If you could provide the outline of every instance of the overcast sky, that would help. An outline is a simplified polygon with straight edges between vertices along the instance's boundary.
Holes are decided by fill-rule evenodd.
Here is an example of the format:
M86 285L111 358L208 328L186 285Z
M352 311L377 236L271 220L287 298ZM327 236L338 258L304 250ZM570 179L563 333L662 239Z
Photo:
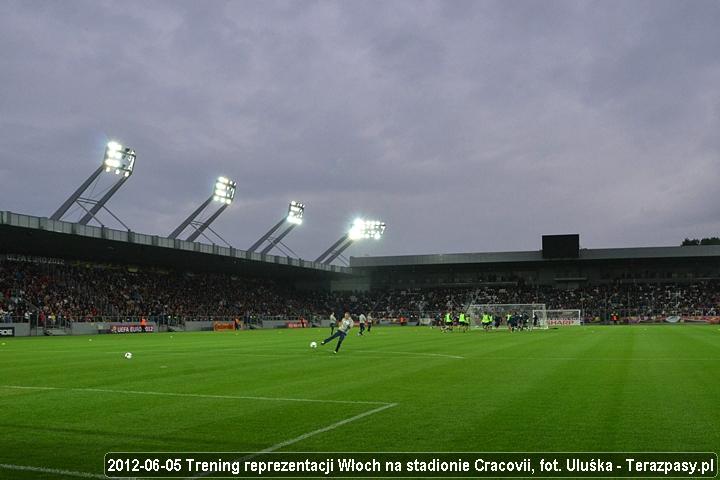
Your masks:
M284 215L291 198L306 202L306 222L286 239L300 257L312 260L344 232L354 217L362 215L387 221L388 228L383 241L357 243L347 253L355 256L539 249L542 233L580 233L582 247L676 245L686 236L720 235L720 2L712 1L361 1L60 1L0 1L0 209L46 217L100 164L107 140L116 139L138 151L137 170L108 206L135 231L166 235L209 195L215 177L221 174L238 180L237 200L213 225L234 246L245 249ZM110 184L106 173L95 192Z

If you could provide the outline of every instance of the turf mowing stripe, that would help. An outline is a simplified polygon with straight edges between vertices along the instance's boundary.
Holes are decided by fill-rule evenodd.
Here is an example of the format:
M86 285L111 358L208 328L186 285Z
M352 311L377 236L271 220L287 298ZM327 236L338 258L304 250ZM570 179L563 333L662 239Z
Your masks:
M465 359L465 357L461 356L445 354L433 353L411 352L386 351L366 350L353 350L358 352L373 353L387 354L408 355L422 356L439 357L459 359Z
M164 392L140 391L107 389L87 388L73 388L32 386L0 385L0 388L13 389L36 390L59 390L80 392L111 393L136 395L166 396L200 398L221 399L252 400L271 401L301 402L347 404L382 405L386 407L389 405L395 405L387 402L367 401L337 400L308 399L298 398L267 397L253 396L243 396L221 395L199 394Z
M19 471L24 471L38 473L44 473L68 476L79 478L105 479L108 478L104 475L85 472L71 471L59 469L48 468L29 466L6 464L0 464L0 469Z

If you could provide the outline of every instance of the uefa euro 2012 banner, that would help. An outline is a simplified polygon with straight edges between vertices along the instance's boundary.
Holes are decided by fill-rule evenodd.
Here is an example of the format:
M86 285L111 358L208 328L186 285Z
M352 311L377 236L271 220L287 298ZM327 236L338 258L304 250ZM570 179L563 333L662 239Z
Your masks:
M543 453L497 452L452 452L448 453L408 452L280 452L264 453L242 452L183 452L167 453L112 452L105 455L105 475L110 478L142 477L147 478L361 478L512 478L714 478L718 473L718 455L712 452L547 452Z
M154 333L155 329L154 325L126 324L115 324L110 326L108 330L109 333L118 334L143 333Z

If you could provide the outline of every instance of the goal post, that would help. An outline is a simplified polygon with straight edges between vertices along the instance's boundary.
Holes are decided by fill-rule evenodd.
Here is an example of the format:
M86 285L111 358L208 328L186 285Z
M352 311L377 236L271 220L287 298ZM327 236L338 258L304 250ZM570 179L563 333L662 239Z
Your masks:
M546 312L546 304L534 303L532 304L469 304L466 310L466 315L470 316L470 321L473 326L477 328L483 328L482 319L484 314L492 315L494 317L499 316L503 325L506 325L506 318L508 314L515 315L523 315L527 320L527 326L530 328L537 328L548 329L546 322L547 316L544 312ZM534 315L537 315L537 325L533 325L533 321Z
M581 310L577 309L545 309L547 310L537 312L538 316L544 316L544 322L548 327L571 326L578 326L582 325L582 321Z

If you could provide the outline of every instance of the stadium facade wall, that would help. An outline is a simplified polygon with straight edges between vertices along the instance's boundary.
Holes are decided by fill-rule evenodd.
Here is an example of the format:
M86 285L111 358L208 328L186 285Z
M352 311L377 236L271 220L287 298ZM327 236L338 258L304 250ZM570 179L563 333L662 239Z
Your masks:
M213 330L213 321L185 321L184 324L185 331L204 331Z
M261 327L265 329L272 328L281 328L286 327L288 322L285 320L262 320L261 325Z
M614 283L680 283L716 279L720 279L720 246L687 246L683 247L659 247L581 250L579 258L571 259L543 259L540 251L385 257L351 257L351 266L354 275L367 277L372 289L492 286L500 287L521 284L571 289L586 285Z
M85 322L71 322L70 333L73 335L95 335L99 334L99 330L97 324L93 322L89 323Z

